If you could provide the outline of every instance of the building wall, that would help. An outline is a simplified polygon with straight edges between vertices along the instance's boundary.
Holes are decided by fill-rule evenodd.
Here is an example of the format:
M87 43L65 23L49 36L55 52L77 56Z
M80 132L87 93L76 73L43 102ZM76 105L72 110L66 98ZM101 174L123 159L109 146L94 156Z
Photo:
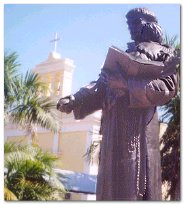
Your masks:
M24 145L28 143L28 138L29 140L28 136L24 136L26 135L22 136L15 136L7 137L7 141L9 141L13 143L20 143Z
M43 150L47 151L52 152L53 144L53 137L54 137L53 133L49 132L47 133L38 133L36 137L36 142Z
M63 169L67 170L71 170L77 172L84 172L84 166L85 160L84 155L86 152L86 138L87 134L86 132L78 131L80 132L75 132L61 133L59 137L59 150L61 161L63 165Z
M74 171L79 172L84 172L85 164L86 166L86 161L84 155L86 152L87 132L85 131L78 131L74 132L70 132L60 133L59 137L58 146L58 151L54 153L60 158L59 166L62 166L62 169ZM54 134L51 132L46 131L48 132L37 132L36 138L35 138L34 142L41 147L44 151L48 151L52 153L53 153L53 148ZM29 137L25 135L21 135L13 136L9 134L7 137L6 141L10 141L15 143L28 144L29 142Z

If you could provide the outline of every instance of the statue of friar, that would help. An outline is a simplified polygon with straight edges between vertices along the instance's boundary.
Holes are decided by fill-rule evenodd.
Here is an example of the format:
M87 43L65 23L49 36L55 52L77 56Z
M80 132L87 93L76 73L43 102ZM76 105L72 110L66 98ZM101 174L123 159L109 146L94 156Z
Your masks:
M145 8L136 8L129 11L126 16L128 26L133 42L127 44L128 48L124 53L112 47L109 57L105 62L97 81L94 81L81 89L73 95L60 99L57 104L57 109L62 112L69 113L73 111L75 119L81 119L97 110L102 110L101 128L102 140L101 145L99 167L97 179L97 190L96 195L98 200L151 200L150 178L149 173L151 168L148 164L150 159L148 154L147 143L146 128L152 119L158 105L162 105L168 102L171 98L175 96L177 87L176 66L179 62L179 58L174 49L166 45L162 44L163 38L162 30L154 13Z

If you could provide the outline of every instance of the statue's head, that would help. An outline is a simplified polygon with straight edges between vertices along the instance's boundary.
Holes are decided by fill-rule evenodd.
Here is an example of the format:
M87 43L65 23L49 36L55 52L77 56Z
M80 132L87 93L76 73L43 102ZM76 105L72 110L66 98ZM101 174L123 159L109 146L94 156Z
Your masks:
M136 8L129 11L126 16L127 20L128 27L130 31L131 37L135 42L145 42L152 41L156 42L161 43L163 39L163 35L162 30L160 26L154 13L146 8Z

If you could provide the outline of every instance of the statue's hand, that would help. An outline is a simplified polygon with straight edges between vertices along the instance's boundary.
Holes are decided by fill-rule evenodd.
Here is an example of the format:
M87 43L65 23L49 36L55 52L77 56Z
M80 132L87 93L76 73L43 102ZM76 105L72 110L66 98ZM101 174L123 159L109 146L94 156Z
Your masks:
M176 52L174 56L168 57L167 56L164 62L165 66L171 67L169 66L175 66L179 64L180 64L181 57L180 56L180 52Z
M68 96L60 99L57 103L57 110L62 111L60 112L64 112L68 114L72 111L74 107L74 103L75 99L74 96L70 95L72 96Z
M178 66L180 63L181 58L180 57L180 53L176 53L175 55L167 58L164 62L164 69L163 73L168 74L169 72L169 74L171 73L178 68Z

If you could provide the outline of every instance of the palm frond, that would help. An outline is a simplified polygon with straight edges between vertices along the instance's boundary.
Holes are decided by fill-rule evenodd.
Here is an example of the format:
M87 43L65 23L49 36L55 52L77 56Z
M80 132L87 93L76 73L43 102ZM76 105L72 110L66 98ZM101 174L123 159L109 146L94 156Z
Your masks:
M4 187L4 200L9 201L17 201L18 200L14 193L9 190L8 188Z
M60 182L53 168L54 163L58 158L47 152L43 152L39 147L35 146L23 145L25 146L8 144L6 143L5 164L7 171L5 177L5 184L8 189L14 193L19 200L44 200L61 199L61 195L64 195L65 191L64 186ZM56 194L60 194L60 197L57 197Z
M165 35L165 39L164 37L163 43L169 46L174 47L179 46L179 44L177 40L178 38L178 36L176 35L172 37L169 37L166 33Z
M18 68L20 65L17 61L17 59L18 55L14 52L9 54L7 53L5 53L4 60L4 94L6 101L8 98L8 96L12 95L13 89L14 91L15 83L15 78L17 78L19 74L18 73Z
M162 118L162 121L164 121L167 117L168 121L172 122L173 120L177 123L180 123L180 94L177 94L176 97L175 97L169 101L166 105L162 106L161 109L162 110L164 111Z
M38 74L28 70L26 73L25 77L23 81L24 81L24 84L27 89L27 90L34 91L34 92L37 91L42 91L40 92L47 91L48 89L48 85L47 83L43 83L40 79L39 75Z
M88 148L86 152L83 156L83 157L87 157L86 158L89 163L93 163L94 157L97 153L98 158L99 156L99 152L98 151L100 147L100 141L94 141Z
M4 151L5 155L7 153L13 152L17 150L17 148L14 143L10 142L5 142L4 147Z
M20 104L13 109L12 108L9 112L10 116L10 120L14 123L19 125L30 124L35 124L39 125L44 128L48 129L54 132L58 132L60 127L60 119L54 111L55 103L51 101L49 97L43 97L41 98L37 95L33 95L31 96L25 97L21 104Z
M35 151L35 155L34 155L37 160L43 163L44 163L45 166L48 166L53 167L55 161L56 162L58 159L58 157L54 155L49 152L44 152L40 149L42 148L37 148L36 147L37 151Z
M28 70L25 75L17 75L17 68L19 65L17 62L17 57L16 53L12 53L12 54L5 56L5 85L7 88L5 99L5 124L11 122L30 130L30 127L37 125L50 130L55 133L59 131L60 127L60 120L56 112L56 103L51 100L50 98L45 96L45 94L48 90L48 85L40 81L39 75Z
M57 193L59 192L64 194L62 190L62 189L52 187L49 183L45 182L39 183L41 182L32 181L24 179L25 180L22 180L20 184L21 184L22 188L24 189L21 200L36 200L40 201L53 200L55 195L55 193Z

